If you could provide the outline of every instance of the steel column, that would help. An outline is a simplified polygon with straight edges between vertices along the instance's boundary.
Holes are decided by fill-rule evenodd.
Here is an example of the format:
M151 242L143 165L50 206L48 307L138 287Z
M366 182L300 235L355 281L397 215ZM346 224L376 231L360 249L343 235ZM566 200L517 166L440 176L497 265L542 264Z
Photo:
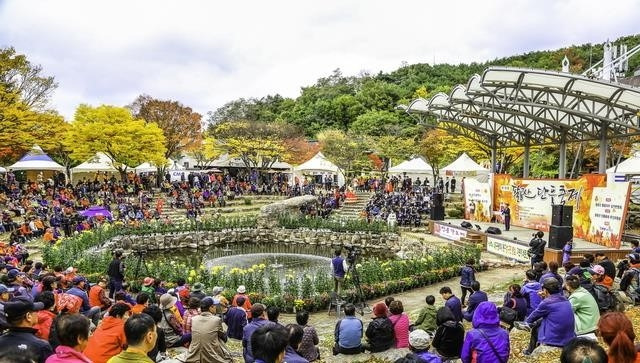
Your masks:
M490 172L493 173L497 172L496 169L496 164L497 144L497 139L495 135L491 135L490 137L491 151L491 167Z
M607 143L608 143L607 134L608 124L604 123L601 125L600 136L599 153L599 157L598 172L602 174L606 173L606 166L607 148L608 150Z
M525 178L529 177L529 173L530 151L530 136L531 135L527 134L525 140L524 148L524 152L523 159L524 157L523 166L523 171L522 175L524 179Z
M563 132L560 143L559 154L559 167L558 178L563 180L566 176L566 134L567 133Z

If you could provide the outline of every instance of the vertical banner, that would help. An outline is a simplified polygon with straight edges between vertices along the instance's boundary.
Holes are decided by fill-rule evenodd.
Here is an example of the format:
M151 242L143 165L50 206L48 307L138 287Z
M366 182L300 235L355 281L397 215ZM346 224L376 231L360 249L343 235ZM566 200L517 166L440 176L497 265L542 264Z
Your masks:
M464 198L464 203L465 207L464 214L464 219L485 222L490 222L492 212L490 184L480 182L472 178L465 178L463 182Z
M494 175L494 200L493 209L498 212L508 204L511 210L511 224L518 226L547 231L551 222L552 204L564 204L573 206L573 224L575 237L586 239L590 226L590 210L593 188L606 186L606 176L601 174L588 174L574 180L540 179L515 179L508 175Z
M621 240L628 207L629 196L631 185L629 182L610 183L608 187L598 187L594 188L592 196L591 209L589 214L591 223L588 233L585 239L591 242L609 247L620 248Z

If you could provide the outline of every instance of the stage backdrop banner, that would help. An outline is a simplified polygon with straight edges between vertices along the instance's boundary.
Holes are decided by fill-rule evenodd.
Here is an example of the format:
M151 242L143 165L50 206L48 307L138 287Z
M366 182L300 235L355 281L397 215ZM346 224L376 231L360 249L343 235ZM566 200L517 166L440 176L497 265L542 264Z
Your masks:
M511 224L523 227L545 231L549 230L552 213L552 204L564 204L573 206L573 217L574 237L586 239L590 226L590 209L594 187L606 187L606 176L602 174L588 174L574 180L542 179L516 179L508 175L494 175L494 210L499 211L503 209L505 205L509 204L511 211Z
M616 183L611 183L606 187L597 187L593 189L591 208L589 215L591 223L585 240L609 247L620 248L621 239L626 218L631 184L628 182L618 182Z
M471 178L464 178L464 199L465 207L464 218L468 220L485 222L489 222L491 218L491 192L489 183L483 183Z

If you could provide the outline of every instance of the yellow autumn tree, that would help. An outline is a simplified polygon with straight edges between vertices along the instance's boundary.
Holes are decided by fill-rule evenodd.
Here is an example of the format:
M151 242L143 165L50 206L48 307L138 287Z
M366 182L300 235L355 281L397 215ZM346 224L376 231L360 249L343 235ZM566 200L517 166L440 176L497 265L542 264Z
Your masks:
M98 152L104 152L109 158L114 167L119 171L124 179L127 166L133 167L146 161L158 166L166 164L165 153L165 138L161 129L154 123L148 123L143 120L133 118L131 111L126 108L107 105L95 107L84 104L77 108L73 122L65 140L66 144L70 151L73 159L82 161L91 158Z

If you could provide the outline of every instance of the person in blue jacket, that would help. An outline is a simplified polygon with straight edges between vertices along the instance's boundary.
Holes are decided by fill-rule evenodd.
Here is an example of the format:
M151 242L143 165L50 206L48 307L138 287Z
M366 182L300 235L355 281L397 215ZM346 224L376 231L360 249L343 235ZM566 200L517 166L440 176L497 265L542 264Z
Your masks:
M510 350L509 334L506 330L500 327L500 321L496 305L492 302L485 301L479 304L474 314L472 323L473 329L467 332L464 342L461 354L461 359L463 363L469 363L473 361L479 363L487 362L495 363L493 362L505 363L508 361ZM475 355L475 360L472 359Z
M561 286L555 278L548 278L543 282L542 289L540 294L543 299L536 309L527 317L524 324L515 323L517 328L528 330L531 328L531 338L529 348L524 354L531 353L539 346L545 346L561 348L570 342L575 336L575 321L572 306L568 299L563 295ZM539 320L539 327L535 326Z
M473 266L475 262L474 258L469 258L471 259L467 260L465 266L461 270L461 278L460 282L461 290L461 302L464 307L465 301L467 293L472 294L473 292L471 285L475 280L475 271Z
M488 301L488 297L486 293L480 290L480 284L478 281L474 281L471 285L473 292L470 296L468 302L467 310L463 314L463 318L468 321L472 321L474 314L475 310L481 302Z
M539 293L542 287L540 282L536 281L536 274L534 270L531 269L526 271L526 280L524 284L521 289L522 296L527 300L528 307L527 308L527 316L533 312L537 307L540 303L542 299Z
M460 299L453 294L451 288L447 286L444 286L438 291L445 302L445 306L450 309L454 317L457 322L462 322L463 319L462 306Z

